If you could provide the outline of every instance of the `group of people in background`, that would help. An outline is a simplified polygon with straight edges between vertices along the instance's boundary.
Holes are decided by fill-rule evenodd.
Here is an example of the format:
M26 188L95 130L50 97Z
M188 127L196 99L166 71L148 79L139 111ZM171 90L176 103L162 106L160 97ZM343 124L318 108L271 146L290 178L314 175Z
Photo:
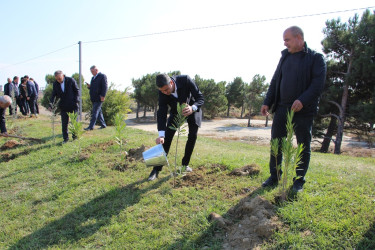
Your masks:
M22 115L26 116L28 115L37 117L39 113L38 97L39 95L39 86L37 82L32 78L27 75L23 76L25 77L21 77L21 83L18 76L13 76L13 81L8 77L7 82L4 86L4 94L10 97L13 101L9 108L9 115L17 114L18 107Z

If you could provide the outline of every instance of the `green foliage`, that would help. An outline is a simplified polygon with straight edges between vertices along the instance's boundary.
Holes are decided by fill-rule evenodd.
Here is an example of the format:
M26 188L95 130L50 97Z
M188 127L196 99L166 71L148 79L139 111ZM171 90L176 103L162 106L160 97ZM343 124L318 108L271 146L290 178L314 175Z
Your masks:
M226 86L226 95L228 103L228 108L230 105L234 105L236 107L240 107L243 105L244 99L244 92L245 84L242 79L241 77L236 77L233 81Z
M114 123L115 129L115 141L119 146L119 152L121 157L122 153L124 156L124 159L123 159L125 162L127 153L126 151L123 153L123 148L125 143L124 136L124 131L126 127L125 119L125 115L123 114L116 114Z
M225 82L221 82L217 83L212 79L202 79L199 75L195 75L194 81L197 85L202 93L203 94L205 103L201 108L203 111L203 116L211 119L215 117L220 113L225 111L227 104L227 100L225 96Z
M69 130L72 134L76 141L78 141L78 145L77 156L81 151L80 139L81 139L84 132L85 132L83 129L83 124L82 122L78 122L78 114L74 112L68 114L70 122L68 128Z
M56 81L55 80L54 74L48 74L45 76L45 80L48 86L49 85L54 85L52 84Z
M41 105L46 108L49 108L50 106L50 99L52 95L53 87L53 85L51 84L47 84L43 93L43 97L41 101Z
M113 125L115 121L116 114L118 114L123 115L126 119L126 115L130 110L129 106L130 108L131 99L125 89L125 91L121 91L114 89L115 86L112 82L107 92L105 99L102 106L102 110L104 118L108 126L109 125Z

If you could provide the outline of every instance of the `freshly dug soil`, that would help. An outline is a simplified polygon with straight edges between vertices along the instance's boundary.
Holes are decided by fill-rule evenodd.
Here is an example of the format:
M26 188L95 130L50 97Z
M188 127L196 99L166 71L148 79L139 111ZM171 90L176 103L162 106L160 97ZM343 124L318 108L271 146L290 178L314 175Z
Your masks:
M142 154L145 150L149 149L143 145L137 148L135 148L129 149L127 158L129 162L134 161L139 161L143 160L143 156Z
M10 140L6 142L1 146L1 150L3 150L15 148L20 145L21 145L23 144L15 140Z
M256 175L260 173L260 166L254 163L253 164L244 166L241 168L234 169L230 174L233 175L239 176Z
M256 198L247 197L241 200L239 204L229 210L228 214L231 220L225 219L214 213L211 214L209 219L215 222L217 226L218 226L225 230L223 245L223 249L259 249L263 242L270 238L276 230L280 229L282 225L274 211L274 207L270 202L259 196L254 197Z

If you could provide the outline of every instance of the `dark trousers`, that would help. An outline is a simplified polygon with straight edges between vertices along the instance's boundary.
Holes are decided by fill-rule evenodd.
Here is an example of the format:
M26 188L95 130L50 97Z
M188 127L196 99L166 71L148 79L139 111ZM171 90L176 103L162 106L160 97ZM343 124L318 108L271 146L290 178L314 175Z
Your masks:
M62 133L64 141L70 140L69 139L68 132L68 128L69 118L68 113L72 113L73 112L78 113L78 108L76 109L74 109L66 111L61 111L61 115L62 129ZM73 139L75 139L75 135L74 134L72 135ZM78 117L77 118L78 120Z
M14 111L16 115L17 113L17 106L14 102L13 104L9 106L9 115L13 115L13 108L14 106Z
M293 119L295 136L298 144L303 144L304 148L302 152L301 162L296 169L296 174L302 181L308 169L310 160L311 153L311 149L310 145L311 143L312 133L313 115L301 115L296 112ZM272 126L271 139L279 138L279 151L277 159L277 165L280 165L282 161L281 144L281 139L287 135L286 127L287 117L287 113L290 109L289 107L279 106L276 110L274 116ZM271 154L269 163L270 169L271 177L275 179L277 178L277 173L275 157Z
M20 111L23 115L27 115L26 114L23 104L22 106L22 100L18 97L16 100L16 104L18 105Z
M93 108L92 110L90 123L89 128L93 129L95 125L97 120L98 120L100 124L102 127L106 127L106 124L103 116L102 109L102 102L93 102Z
M39 114L39 107L38 102L38 98L36 98L34 103L35 107L35 110L36 114Z
M30 110L30 114L36 114L35 107L35 97L30 97L29 100L27 100Z
M184 156L182 160L182 165L184 166L188 166L194 149L197 137L198 129L199 128L195 121L194 115L190 115L187 120L188 124L189 131L188 135L188 139L186 143ZM166 153L168 154L170 149L171 144L175 133L176 131L169 128L171 126L172 126L173 117L170 117L168 121L167 128L165 132L165 137L163 147ZM154 169L160 171L161 171L163 166L155 166Z

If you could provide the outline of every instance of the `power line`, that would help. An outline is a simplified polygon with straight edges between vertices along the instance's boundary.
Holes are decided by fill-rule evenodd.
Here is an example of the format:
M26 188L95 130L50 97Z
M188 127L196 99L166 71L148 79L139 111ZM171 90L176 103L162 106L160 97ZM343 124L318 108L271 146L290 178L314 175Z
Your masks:
M258 20L248 21L233 23L215 25L199 27L189 28L176 30L156 32L152 33L143 34L127 36L115 38L111 38L98 40L89 41L83 42L87 44L90 43L94 43L125 39L136 38L140 37L160 35L174 33L191 31L198 30L217 28L223 27L240 25L256 23L269 22L283 20L293 19L307 17L317 16L324 15L341 13L355 11L375 8L375 6L370 6L372 7L367 7L345 10L328 12L311 14L302 15L289 17L283 17L266 19Z
M135 35L113 38L97 40L83 42L87 44L90 43L94 43L126 39L142 37L160 35L174 33L191 31L198 30L217 28L223 27L240 25L256 23L269 22L283 20L294 19L299 18L316 16L341 13L375 8L375 6L370 6L372 7L367 7L345 10L328 12L320 13L309 14L296 16L286 17L282 17L266 19L249 21L240 22L215 25L189 28L176 30L158 32L150 33ZM67 49L78 44L76 43L50 52L16 63L2 67L0 69L2 69L10 67L28 62L57 52L63 50Z
M21 64L31 61L32 61L39 58L55 53L59 51L67 49L76 45L77 43L64 47L50 52L31 58L17 63L16 63L2 67L0 69L2 69L10 67Z

